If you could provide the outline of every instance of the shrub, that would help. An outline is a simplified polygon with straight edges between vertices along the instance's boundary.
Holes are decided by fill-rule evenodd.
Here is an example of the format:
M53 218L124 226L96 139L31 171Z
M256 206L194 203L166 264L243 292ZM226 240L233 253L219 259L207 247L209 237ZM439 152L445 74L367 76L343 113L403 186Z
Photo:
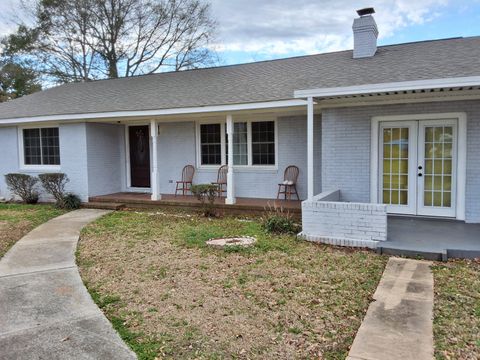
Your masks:
M81 200L77 195L70 193L68 193L62 198L61 207L68 210L72 210L79 209L81 205Z
M201 201L202 205L203 213L205 217L216 217L215 200L218 194L218 189L216 185L208 184L200 184L198 185L192 185L191 191L197 198L197 199Z
M63 173L46 173L39 175L40 180L46 192L53 196L56 201L58 207L63 207L62 203L65 196L65 186L69 181L68 176Z
M6 173L5 178L8 189L14 194L21 198L24 203L30 204L34 204L38 202L39 198L39 194L36 189L36 185L38 182L38 178L29 175L12 173L7 175Z
M268 232L276 234L295 234L300 232L300 226L295 220L289 212L284 210L283 207L269 207L264 214L261 219L263 229Z

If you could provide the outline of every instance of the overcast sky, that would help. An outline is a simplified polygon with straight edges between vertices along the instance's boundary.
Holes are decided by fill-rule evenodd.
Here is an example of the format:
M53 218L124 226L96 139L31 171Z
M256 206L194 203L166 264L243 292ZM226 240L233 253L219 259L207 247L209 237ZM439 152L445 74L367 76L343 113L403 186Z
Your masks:
M351 29L353 19L356 15L355 10L362 7L374 6L376 11L375 18L378 24L380 33L380 44L385 44L451 37L480 35L480 0L310 0L211 0L213 14L219 24L216 48L219 52L223 63L235 63L352 48L353 43ZM0 0L0 35L8 32L11 28L5 19L5 14L20 0Z

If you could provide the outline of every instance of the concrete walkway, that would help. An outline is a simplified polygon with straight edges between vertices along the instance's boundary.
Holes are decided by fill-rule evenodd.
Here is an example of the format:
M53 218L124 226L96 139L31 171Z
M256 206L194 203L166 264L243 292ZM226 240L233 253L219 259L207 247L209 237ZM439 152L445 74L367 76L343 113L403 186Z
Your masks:
M430 268L431 262L394 258L390 258L378 287L374 295L374 301L370 306L363 322L357 334L347 359L352 360L378 360L382 359L397 360L432 360L434 355L433 344L433 276Z
M124 343L92 300L81 280L75 261L74 255L81 228L90 222L109 212L108 211L83 209L68 213L39 226L15 244L0 261L0 359L136 359L135 355Z

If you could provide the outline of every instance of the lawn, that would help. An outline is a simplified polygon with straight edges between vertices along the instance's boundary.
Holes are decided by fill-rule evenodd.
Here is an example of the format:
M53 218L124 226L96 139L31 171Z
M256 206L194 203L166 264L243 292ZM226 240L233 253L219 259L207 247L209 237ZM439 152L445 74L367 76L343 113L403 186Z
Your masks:
M480 261L457 260L444 263L436 264L433 269L435 284L434 328L435 346L435 355L437 359L465 359L472 360L480 358Z
M82 233L77 255L82 277L95 300L124 339L138 355L140 359L173 358L213 359L218 358L271 358L282 359L305 358L344 359L364 316L388 259L368 251L353 251L299 241L292 235L275 236L266 234L258 221L228 217L214 220L178 212L146 212L123 211L110 214L85 228ZM206 247L205 241L211 238L240 235L255 236L258 241L254 247L247 249L233 248L228 251Z
M65 212L48 205L29 205L7 204L0 204L0 258L20 239L31 230L41 224L51 219L64 213Z

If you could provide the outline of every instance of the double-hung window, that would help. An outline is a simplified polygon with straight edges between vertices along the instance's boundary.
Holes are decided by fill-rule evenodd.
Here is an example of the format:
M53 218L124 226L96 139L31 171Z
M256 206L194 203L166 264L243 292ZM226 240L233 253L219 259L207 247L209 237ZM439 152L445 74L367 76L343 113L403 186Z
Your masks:
M252 122L252 165L275 165L275 126L274 122Z
M33 128L23 129L21 134L23 143L23 165L30 166L56 166L60 165L59 131L58 127L52 127L50 128Z
M257 166L268 167L274 167L276 164L276 126L275 121L240 121L234 122L233 145L233 166L253 167ZM225 124L216 123L218 124L200 124L199 129L199 137L200 141L199 152L200 165L214 165L216 166L228 163L228 137Z
M222 165L222 145L221 136L222 138L221 124L200 124L200 139L201 147L200 145L201 157L201 165Z

